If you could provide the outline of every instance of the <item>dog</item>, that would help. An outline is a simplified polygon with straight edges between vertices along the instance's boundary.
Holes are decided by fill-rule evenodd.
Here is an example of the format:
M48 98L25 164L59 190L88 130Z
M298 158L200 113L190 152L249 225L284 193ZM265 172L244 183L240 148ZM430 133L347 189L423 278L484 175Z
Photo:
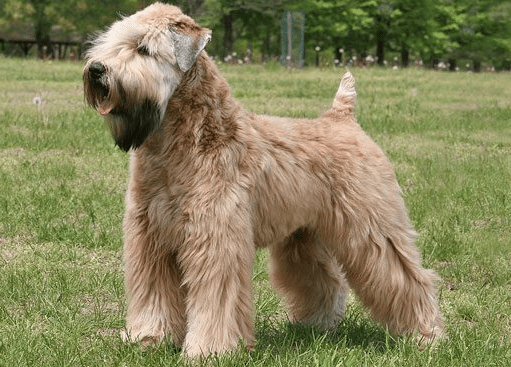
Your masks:
M343 318L348 288L353 288L374 319L386 325L393 334L417 334L429 342L440 336L443 326L436 294L436 273L422 267L420 254L414 243L415 235L392 167L382 151L363 131L354 118L355 90L353 76L348 71L342 79L331 108L316 120L295 119L255 115L245 110L232 96L228 85L204 49L211 38L211 31L198 25L175 6L155 3L129 17L121 19L96 37L87 53L83 77L86 101L104 117L117 145L130 153L130 177L124 222L124 253L126 289L129 295L125 337L130 341L158 343L167 336L190 357L233 350L240 342L250 349L254 344L254 323L251 278L256 248L268 248L271 254L270 281L285 299L291 321L327 329L336 327Z

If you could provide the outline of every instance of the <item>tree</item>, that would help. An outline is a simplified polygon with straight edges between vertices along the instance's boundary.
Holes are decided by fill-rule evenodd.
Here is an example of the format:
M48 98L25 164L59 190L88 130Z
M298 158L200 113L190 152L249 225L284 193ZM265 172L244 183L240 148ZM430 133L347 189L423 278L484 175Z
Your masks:
M324 50L331 47L339 60L342 55L338 50L343 49L345 55L357 55L360 59L369 53L376 52L378 63L383 66L387 52L400 52L402 65L407 67L411 54L419 55L428 65L436 65L441 60L448 60L453 71L460 60L471 60L476 71L480 70L483 62L492 62L497 68L511 69L511 2L507 0L313 0L162 0L180 6L184 12L197 20L201 24L214 30L214 37L209 50L224 57L231 54L235 47L261 50L262 57L279 54L280 20L286 10L305 12L305 37L306 49L312 50L319 45ZM52 46L52 32L58 29L60 34L80 35L84 41L89 34L104 28L119 18L118 14L130 14L153 1L145 0L0 0L0 26L3 31L32 29L32 36L37 43L37 53L39 57L55 55Z
M120 12L130 13L140 7L140 1L133 0L61 0L57 2L53 0L4 0L0 3L2 11L1 20L3 26L8 29L22 29L28 24L32 24L34 31L33 36L37 44L37 57L55 57L51 42L51 29L57 26L62 33L76 33L84 36L114 21ZM90 21L84 22L84 18Z
M465 10L466 16L465 21L458 33L454 35L460 46L457 53L457 56L473 60L473 67L476 72L481 71L481 66L483 61L495 61L498 67L505 68L511 67L511 43L510 39L511 31L511 26L509 22L511 15L511 4L506 0L481 0L477 1L465 1Z
M34 26L35 35L34 35L37 45L37 52L39 57L42 57L44 47L48 45L51 26L51 22L43 11L42 11L49 0L32 1L26 0L6 0L2 2L2 25L8 29L22 29L25 24L25 19L29 18ZM34 6L33 2L37 2L36 6ZM51 52L51 46L47 49Z
M206 0L204 8L206 13L200 19L202 23L209 27L218 31L223 30L223 42L221 53L223 58L232 53L235 40L234 34L243 35L250 40L255 36L257 29L259 34L268 39L269 33L276 30L285 5L292 2L290 0Z
M371 47L374 41L375 36L374 31L374 20L373 13L377 6L377 2L373 0L351 0L342 2L334 0L304 0L300 1L294 1L291 10L297 10L305 12L306 24L305 38L310 50L320 45L321 49L332 47L335 56L339 61L344 55L357 55L366 53ZM339 52L342 48L343 53Z
M420 53L424 47L429 38L431 38L433 33L438 31L438 26L435 20L435 13L436 9L433 1L415 0L399 0L395 2L395 6L399 13L394 13L393 23L390 32L393 45L396 50L400 52L401 56L401 66L406 68L409 64L411 52Z

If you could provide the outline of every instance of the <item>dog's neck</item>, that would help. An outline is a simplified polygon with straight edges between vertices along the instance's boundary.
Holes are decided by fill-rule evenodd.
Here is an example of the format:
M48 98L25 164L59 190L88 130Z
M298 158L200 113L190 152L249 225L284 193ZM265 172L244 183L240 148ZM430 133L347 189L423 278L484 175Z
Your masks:
M169 101L164 124L169 123L173 128L175 133L181 136L188 136L188 141L201 151L207 151L218 148L228 139L233 139L239 127L237 122L243 110L240 104L232 97L229 85L208 55L204 51L189 71L185 74L183 79Z
M185 73L183 79L168 103L173 105L179 109L183 109L183 102L190 102L195 106L199 105L203 107L208 107L214 105L215 109L232 105L234 101L230 89L229 85L207 53L203 52L197 59L195 63L189 71Z

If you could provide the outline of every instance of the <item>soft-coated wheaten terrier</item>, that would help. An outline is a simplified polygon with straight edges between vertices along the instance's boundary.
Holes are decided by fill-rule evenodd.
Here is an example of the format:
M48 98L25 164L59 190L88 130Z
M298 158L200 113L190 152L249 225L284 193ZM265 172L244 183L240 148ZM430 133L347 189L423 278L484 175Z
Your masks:
M105 118L119 147L130 152L130 181L126 199L124 254L129 305L127 319L127 337L131 340L158 342L167 335L190 356L233 349L240 340L249 347L253 345L253 315L251 272L256 248L268 247L271 253L271 280L284 297L293 321L328 328L335 327L343 317L348 286L352 287L375 319L385 324L394 333L418 333L423 339L432 340L440 334L442 325L437 303L434 271L423 269L419 252L413 243L415 236L391 165L381 150L363 131L354 119L353 110L356 95L353 76L348 73L343 77L331 108L316 120L292 119L255 115L245 110L233 99L228 85L204 50L211 37L209 30L201 27L174 6L156 3L135 14L117 22L93 41L84 71L85 99Z

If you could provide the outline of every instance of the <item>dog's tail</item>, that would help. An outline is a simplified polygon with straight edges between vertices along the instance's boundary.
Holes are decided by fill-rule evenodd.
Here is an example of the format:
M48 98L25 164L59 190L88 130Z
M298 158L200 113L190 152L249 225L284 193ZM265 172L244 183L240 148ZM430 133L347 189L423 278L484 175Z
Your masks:
M357 94L355 88L355 80L352 74L349 71L344 74L337 92L333 102L333 109L340 111L345 110L352 112L355 104Z

